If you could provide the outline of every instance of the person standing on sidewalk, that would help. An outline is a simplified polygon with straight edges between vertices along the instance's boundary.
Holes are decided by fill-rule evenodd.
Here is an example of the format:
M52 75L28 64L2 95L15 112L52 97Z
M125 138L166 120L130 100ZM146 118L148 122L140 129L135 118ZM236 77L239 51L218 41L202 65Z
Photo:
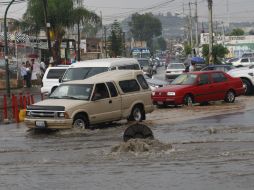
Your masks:
M26 87L30 88L31 86L31 78L32 68L29 62L30 61L26 61L26 69L27 73L26 80Z
M40 83L41 79L41 75L40 64L37 62L35 62L35 59L31 59L32 65L32 74L31 79L33 87L34 86L42 84Z
M22 62L22 64L20 68L21 75L23 80L23 87L26 87L27 73L26 66L25 62Z

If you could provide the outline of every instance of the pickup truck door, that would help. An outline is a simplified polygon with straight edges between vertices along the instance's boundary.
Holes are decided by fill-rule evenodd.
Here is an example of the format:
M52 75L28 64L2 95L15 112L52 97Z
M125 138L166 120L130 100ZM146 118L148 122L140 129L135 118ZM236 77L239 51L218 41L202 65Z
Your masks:
M105 83L98 83L100 84L96 84L95 88L92 94L91 102L91 106L89 110L90 122L91 124L112 121L117 120L121 118L121 98L117 93L117 97L111 97L109 93L108 89Z

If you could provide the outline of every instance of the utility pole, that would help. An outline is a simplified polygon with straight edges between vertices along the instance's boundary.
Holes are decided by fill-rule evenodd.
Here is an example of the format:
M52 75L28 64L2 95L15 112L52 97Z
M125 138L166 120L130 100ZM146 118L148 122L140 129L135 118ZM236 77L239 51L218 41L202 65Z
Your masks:
M222 42L223 46L225 43L225 33L224 22L222 22L222 36L223 34Z
M192 50L193 46L193 37L192 34L193 36L192 31L192 17L191 8L191 4L189 1L189 26L190 40L190 45Z
M196 49L196 55L199 55L199 42L198 27L198 15L197 4L197 0L196 0L195 5L195 18L196 26L195 24L196 32L196 45L195 43Z
M4 20L4 38L5 44L4 48L5 54L5 61L6 77L6 86L7 96L10 97L10 82L9 71L9 67L8 58L9 58L7 37L7 13L11 5L15 0L12 0L8 5L5 11Z
M101 24L100 22L101 26L101 43L100 47L101 55L101 59L103 56L103 28L102 17L102 13L100 10Z
M44 18L46 29L47 41L48 45L49 57L49 61L52 55L52 49L50 37L50 23L48 22L48 18L47 9L48 5L47 0L43 0L44 17Z
M212 0L208 0L208 11L209 27L209 64L212 64L213 59L212 57L213 41L213 28L212 13L212 6L213 2Z
M107 59L107 30L106 26L104 26L104 30L105 42L105 56Z

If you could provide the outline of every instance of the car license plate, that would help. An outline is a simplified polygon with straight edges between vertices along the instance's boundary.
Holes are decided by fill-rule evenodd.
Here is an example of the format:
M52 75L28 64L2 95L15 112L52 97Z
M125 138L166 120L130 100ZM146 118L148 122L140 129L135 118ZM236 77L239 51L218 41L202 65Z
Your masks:
M35 124L37 128L46 128L46 121L36 121Z
M157 104L159 105L163 105L163 102L162 101L158 101Z

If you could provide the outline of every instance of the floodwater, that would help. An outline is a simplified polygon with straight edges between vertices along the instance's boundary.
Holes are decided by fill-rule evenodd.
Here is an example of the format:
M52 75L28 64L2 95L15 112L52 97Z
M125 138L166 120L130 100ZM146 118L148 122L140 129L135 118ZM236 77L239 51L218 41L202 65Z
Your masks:
M111 190L169 190L254 190L254 109L249 111L185 121L177 124L151 125L155 138L154 142L140 141L134 141L134 144L142 144L141 149L128 149L129 145L122 142L122 135L126 127L125 124L82 131L72 130L50 133L27 132L26 127L22 124L0 125L0 189L35 189L39 190L52 189L68 190L72 189Z

